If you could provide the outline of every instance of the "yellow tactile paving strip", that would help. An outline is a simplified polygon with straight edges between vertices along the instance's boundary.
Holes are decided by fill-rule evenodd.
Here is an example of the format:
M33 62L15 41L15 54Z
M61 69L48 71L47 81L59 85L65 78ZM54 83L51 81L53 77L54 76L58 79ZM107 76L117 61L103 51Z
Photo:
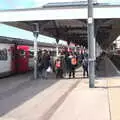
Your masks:
M120 120L120 77L118 78L109 78L108 81L108 90L109 96L110 108L111 116L111 120Z

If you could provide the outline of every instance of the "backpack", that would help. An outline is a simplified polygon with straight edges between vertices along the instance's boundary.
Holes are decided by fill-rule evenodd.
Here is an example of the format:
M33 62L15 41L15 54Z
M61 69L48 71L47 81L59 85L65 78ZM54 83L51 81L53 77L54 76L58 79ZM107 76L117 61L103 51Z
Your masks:
M55 62L57 63L55 64L56 68L60 68L61 66L61 61L60 60Z
M72 57L74 58L71 58L71 63L72 65L76 65L77 63L76 57Z

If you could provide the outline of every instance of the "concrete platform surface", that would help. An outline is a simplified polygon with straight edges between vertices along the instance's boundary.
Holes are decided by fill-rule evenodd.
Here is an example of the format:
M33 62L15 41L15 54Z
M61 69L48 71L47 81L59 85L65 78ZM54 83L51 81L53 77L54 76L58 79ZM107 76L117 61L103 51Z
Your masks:
M83 79L71 93L66 99L64 103L61 105L50 119L51 120L110 120L109 113L109 107L108 102L107 93L106 89L102 88L96 88L92 89L88 88L88 80ZM101 87L101 85L106 84L106 81L102 81L105 83L101 83L101 80L99 86L99 81L97 81L97 86Z
M110 101L109 102L110 106L111 120L120 120L120 77L115 77L117 78L109 78L108 81L108 85L109 95L109 99Z
M89 89L88 84L88 79L82 79L78 76L82 74L78 70L76 74L77 78L73 79L65 79L57 80L53 78L54 79L51 78L47 80L30 80L28 76L24 74L24 77L22 77L15 81L18 78L13 79L14 77L11 78L14 80L10 80L9 84L5 82L0 81L0 82L5 86L1 88L0 97L0 119L5 120L110 120L110 110L108 97L107 80L95 80L96 88ZM7 86L8 84L8 88L7 90Z

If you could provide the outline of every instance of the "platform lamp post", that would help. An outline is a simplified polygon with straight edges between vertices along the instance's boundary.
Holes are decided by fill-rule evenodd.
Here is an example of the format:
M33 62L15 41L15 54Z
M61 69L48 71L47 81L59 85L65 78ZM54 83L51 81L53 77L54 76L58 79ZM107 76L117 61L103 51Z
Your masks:
M39 33L39 24L37 23L33 23L33 28L34 42L34 80L38 79L37 78L37 56L38 58L37 53L37 41Z
M95 74L95 44L94 29L94 24L93 9L93 0L88 0L88 45L89 57L88 55L89 59L89 61L88 59L89 63L88 69L89 73L89 86L90 88L94 88Z

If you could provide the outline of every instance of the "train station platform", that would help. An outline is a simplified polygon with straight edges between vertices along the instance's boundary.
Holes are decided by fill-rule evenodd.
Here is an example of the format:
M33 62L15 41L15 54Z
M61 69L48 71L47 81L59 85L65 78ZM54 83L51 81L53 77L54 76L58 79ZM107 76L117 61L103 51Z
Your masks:
M14 76L2 79L0 79L0 120L120 120L120 102L119 104L120 99L119 95L120 89L120 79L119 77L109 78L105 78L97 79L95 82L95 88L89 88L89 82L87 78L85 79L79 76L81 76L81 69L77 69L79 70L75 73L77 74L75 79L66 79L68 78L56 80L54 76L52 74L51 77L47 80L32 80L31 77L31 73L26 74L22 75Z

